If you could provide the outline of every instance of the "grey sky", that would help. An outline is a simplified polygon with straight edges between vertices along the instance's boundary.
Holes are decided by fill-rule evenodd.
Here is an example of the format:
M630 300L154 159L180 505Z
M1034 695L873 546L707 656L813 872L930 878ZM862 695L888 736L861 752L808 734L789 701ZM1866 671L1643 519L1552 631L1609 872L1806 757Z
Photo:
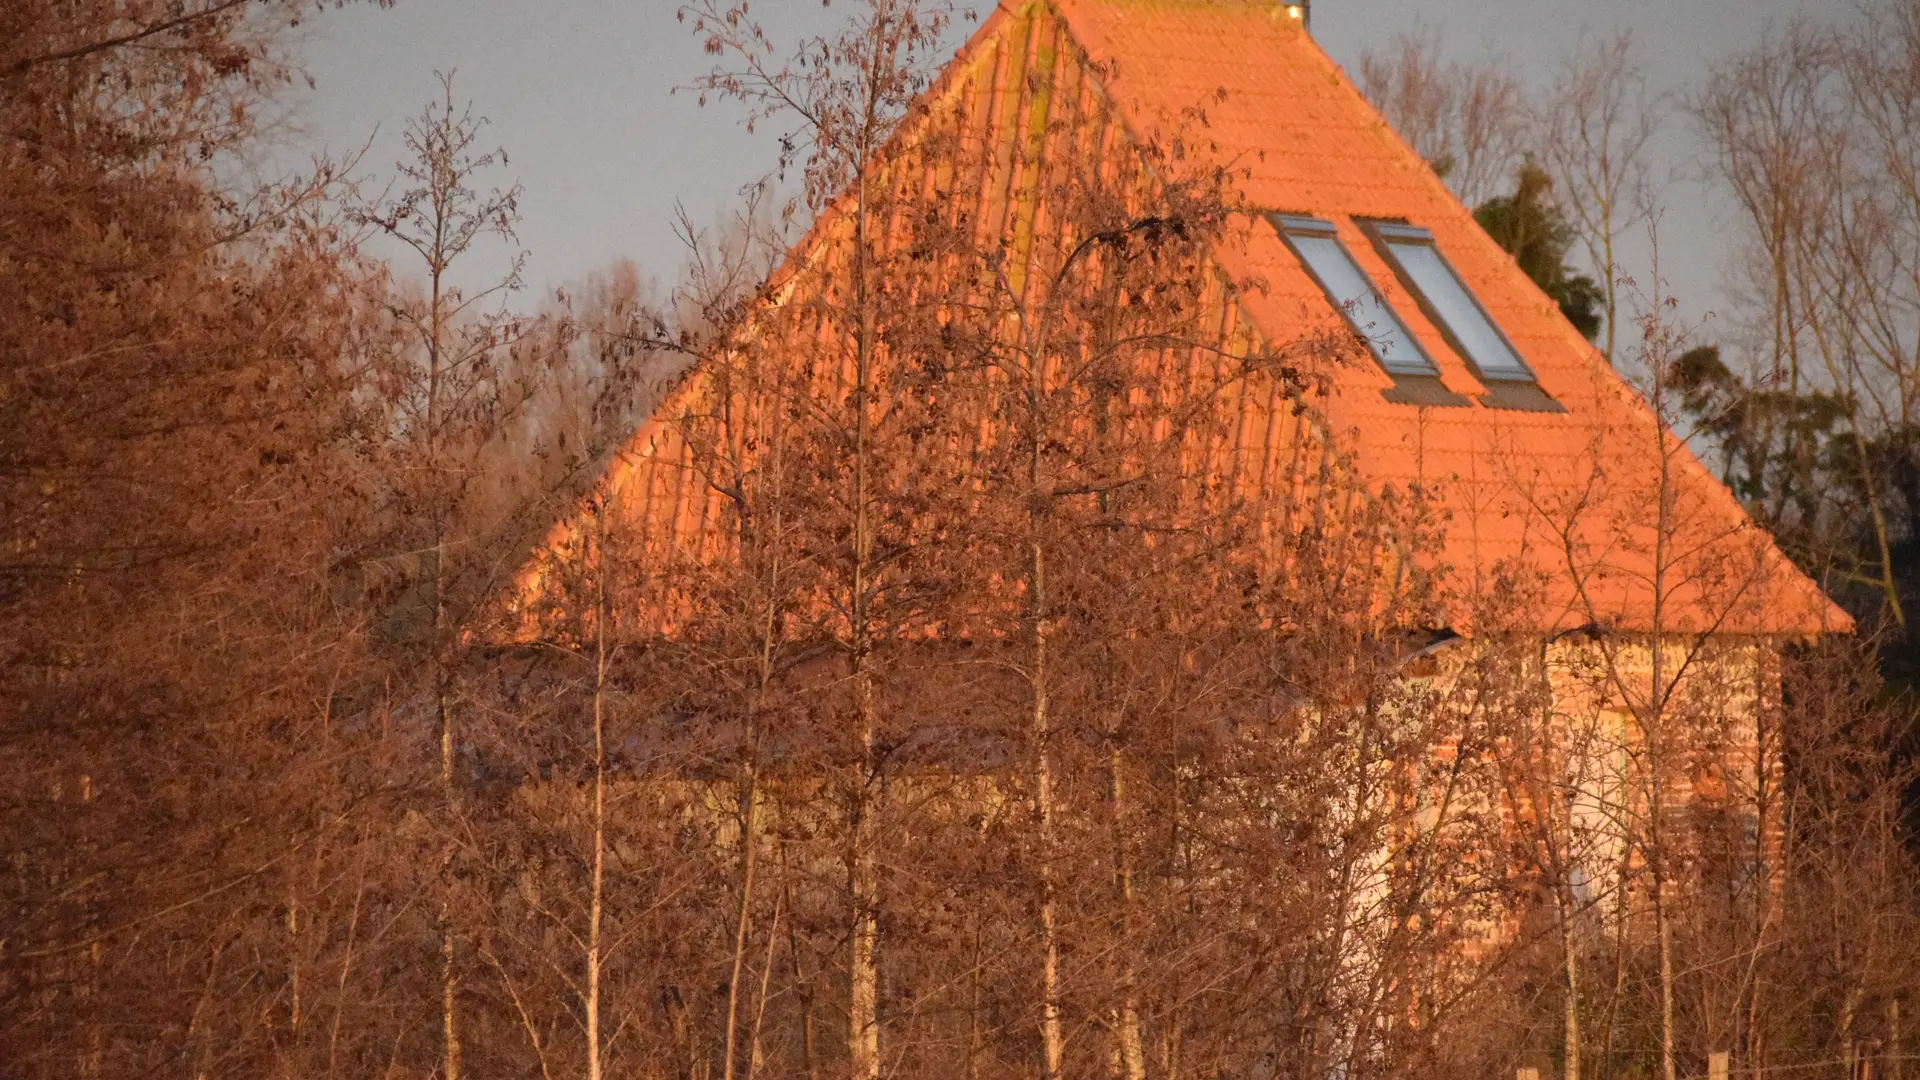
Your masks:
M354 5L311 22L304 54L317 87L296 100L296 148L343 151L379 133L360 171L374 180L389 174L404 120L436 92L435 69L458 69L457 91L492 121L489 139L507 148L512 162L500 179L524 183L522 244L531 254L527 283L542 291L627 257L661 278L671 279L681 260L669 226L673 203L683 201L697 221L718 220L740 187L769 170L776 150L770 133L745 134L736 109L723 102L700 108L691 94L669 92L711 67L687 28L675 19L676 0L401 0L393 10ZM1439 31L1450 53L1504 55L1531 87L1547 85L1561 59L1585 36L1632 28L1657 88L1681 89L1713 59L1748 45L1806 5L1790 0L1317 0L1313 14L1315 35L1336 60L1352 69L1364 50L1386 46L1394 32L1421 21ZM1671 184L1660 234L1664 275L1695 315L1719 305L1728 218L1689 177L1689 131L1676 119L1664 144ZM754 11L784 38L833 31L854 0L759 0ZM993 0L973 0L983 13Z

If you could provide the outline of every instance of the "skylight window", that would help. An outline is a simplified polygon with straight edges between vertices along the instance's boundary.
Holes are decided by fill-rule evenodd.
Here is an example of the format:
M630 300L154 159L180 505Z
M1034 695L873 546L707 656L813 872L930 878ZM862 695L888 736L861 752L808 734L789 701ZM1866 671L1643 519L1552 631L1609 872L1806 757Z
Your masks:
M1320 219L1273 213L1269 220L1359 335L1365 340L1370 352L1386 371L1396 376L1437 377L1438 372L1339 239L1332 223Z
M1535 383L1535 376L1441 254L1427 229L1398 223L1374 222L1368 225L1382 253L1430 319L1460 355L1471 364L1483 381Z

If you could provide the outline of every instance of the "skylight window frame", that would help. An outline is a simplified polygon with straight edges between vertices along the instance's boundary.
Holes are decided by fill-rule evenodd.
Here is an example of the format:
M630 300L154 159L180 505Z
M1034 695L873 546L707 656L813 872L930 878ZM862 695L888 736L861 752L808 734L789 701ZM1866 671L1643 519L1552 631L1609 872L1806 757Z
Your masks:
M1330 221L1303 215L1275 213L1269 215L1270 220L1290 250L1350 327L1367 342L1369 352L1382 369L1395 378L1437 376L1438 369L1401 318L1340 239L1336 226ZM1298 236L1331 241L1354 272L1373 291L1372 299L1393 323L1387 329L1398 335L1391 342L1395 349L1404 348L1410 352L1411 360L1396 358L1389 360L1375 337L1357 323L1350 304L1354 298L1339 297L1296 242Z
M1484 304L1446 256L1430 229L1403 221L1376 219L1355 219L1358 225L1430 324L1488 391L1483 404L1532 411L1564 412L1564 408L1539 386L1537 374ZM1394 248L1398 245L1427 247L1492 334L1497 338L1524 374L1484 369L1455 329L1421 287Z
M1449 391L1441 381L1438 367L1381 289L1343 241L1333 221L1308 215L1276 211L1264 215L1273 229L1350 329L1363 339L1378 368L1393 380L1394 386L1383 395L1391 402L1424 406L1470 406L1471 400ZM1348 299L1336 294L1297 242L1300 237L1329 240L1359 279L1371 290L1373 301L1398 333L1392 344L1412 357L1412 361L1397 358L1390 363L1375 337L1357 323Z

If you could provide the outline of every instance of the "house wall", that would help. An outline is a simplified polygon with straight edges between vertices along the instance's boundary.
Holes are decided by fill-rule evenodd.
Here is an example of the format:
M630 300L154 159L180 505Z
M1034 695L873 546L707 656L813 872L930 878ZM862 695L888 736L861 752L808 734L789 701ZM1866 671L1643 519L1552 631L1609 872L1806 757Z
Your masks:
M1242 745L1162 775L1143 763L1133 776L1144 810L1129 823L1138 922L1116 930L1100 790L1082 790L1061 822L1069 873L1061 903L1078 1056L1091 1055L1119 986L1109 962L1123 943L1142 964L1144 1029L1157 1059L1243 1061L1300 1050L1287 1006L1376 1019L1326 1027L1317 1037L1334 1049L1418 1020L1420 1006L1486 977L1503 949L1551 934L1554 916L1547 896L1519 887L1554 869L1539 853L1539 806L1504 768L1540 749L1551 791L1588 801L1601 821L1577 826L1574 858L1594 868L1595 894L1576 914L1583 936L1650 940L1647 734L1620 692L1651 667L1644 643L1560 640L1545 648L1553 693L1542 733L1518 728L1537 641L1463 643L1400 681L1401 696L1304 706L1291 723L1221 730ZM901 1067L926 1076L1023 1075L1030 1046L1033 957L1032 810L1020 760L985 767L925 754L886 776L881 952L889 1046L903 1045ZM740 791L725 732L686 721L684 747L647 746L645 760L676 763L683 773L639 778L623 760L612 782L612 887L621 894L621 934L674 932L625 977L642 981L628 993L675 1003L634 1017L630 1036L669 1062L715 1056L744 858ZM838 1060L833 1019L845 1003L844 777L814 761L765 766L753 798L757 868L746 949L753 1016L760 1016L758 979L767 979L764 1050L769 1071L802 1072L801 1034L809 1016L817 1026L816 1065ZM1676 818L1699 806L1755 812L1754 777L1778 774L1761 728L1776 689L1772 642L1675 642L1673 650L1698 654L1666 716L1687 739L1664 792ZM1303 824L1300 785L1310 776L1276 740L1292 740L1322 774L1365 779ZM1669 896L1684 919L1714 869L1676 838ZM591 796L554 777L546 792L518 796L580 816ZM1632 879L1624 900L1605 893L1618 866ZM1399 756L1395 735L1430 754L1418 762ZM1680 823L1673 832L1711 839L1713 830ZM1304 827L1313 835L1300 845L1279 834ZM1196 997L1186 976L1215 988ZM1464 760L1466 777L1439 766Z
M1512 880L1536 886L1514 892L1514 905L1483 928L1489 939L1511 938L1529 913L1564 907L1583 922L1652 932L1648 916L1656 886L1678 907L1692 904L1709 880L1722 900L1759 912L1780 888L1783 811L1779 643L1769 639L1670 636L1661 642L1659 683L1654 682L1655 651L1647 636L1570 636L1508 648L1476 646L1438 675L1454 701L1493 701L1481 741L1469 750L1495 782L1486 792L1497 802ZM1529 697L1512 686L1478 694L1466 687L1491 651L1522 680L1545 680L1541 691Z

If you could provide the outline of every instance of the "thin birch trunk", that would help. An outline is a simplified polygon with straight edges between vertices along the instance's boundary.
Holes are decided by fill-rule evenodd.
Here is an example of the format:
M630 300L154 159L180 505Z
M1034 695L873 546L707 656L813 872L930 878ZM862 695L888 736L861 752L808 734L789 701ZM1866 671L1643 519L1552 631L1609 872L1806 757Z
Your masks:
M1652 854L1653 902L1658 952L1661 1019L1660 1039L1663 1080L1678 1080L1675 1039L1674 1004L1674 974L1672 962L1671 929L1666 910L1666 851L1664 831L1665 739L1667 688L1663 686L1665 655L1663 645L1666 576L1673 526L1674 496L1672 470L1674 447L1670 444L1664 407L1657 410L1656 438L1660 464L1653 576L1649 725L1642 733L1648 747L1650 796L1649 819ZM1662 402L1662 371L1655 371L1653 401Z
M606 565L604 505L596 505L596 522L602 543L596 555L601 565L592 568L596 585L595 622L595 676L592 707L595 770L594 787L592 871L587 942L585 1008L588 1080L601 1080L603 1068L601 1025L602 928L604 904L606 817L605 693L608 681L609 660L608 637L611 612L606 581Z
M1194 878L1184 822L1183 784L1179 765L1175 763L1169 781L1170 793L1168 851L1174 866L1175 886L1185 898L1187 919L1177 920L1173 927L1173 949L1184 949L1188 944L1183 933L1194 913ZM1177 1004L1170 1009L1163 1025L1160 1042L1162 1075L1168 1080L1179 1080L1182 1075L1182 1034L1186 1013L1185 1006ZM1179 1003L1185 988L1176 983L1168 988L1168 997Z
M449 675L443 649L446 616L444 591L446 513L436 493L433 505L430 585L433 601L432 648L437 710L440 727L440 759L442 792L451 832L457 797L453 783L454 725L449 698ZM434 476L439 473L437 411L445 344L444 277L449 258L445 243L448 228L446 199L436 190L433 200L435 221L430 269L431 284L426 411L427 467ZM441 955L443 1063L441 1080L460 1080L460 1047L456 1010L458 988L450 900L454 847L449 838L442 854L442 894L439 915Z
M1612 1076L1615 1040L1618 1030L1619 1006L1625 991L1627 968L1627 954L1630 938L1631 891L1628 884L1631 871L1632 842L1629 837L1623 844L1620 853L1617 890L1618 898L1617 932L1613 949L1614 961L1614 976L1606 1008L1602 1054L1602 1067L1605 1075Z
M1042 944L1042 1080L1058 1080L1064 1048L1060 1013L1059 962L1053 872L1053 807L1049 717L1046 567L1043 546L1036 540L1030 544L1029 587L1033 626L1031 667L1033 737L1035 741L1034 808L1040 853L1038 866ZM1033 450L1036 475L1039 452L1037 441Z
M856 328L854 506L851 596L852 676L861 760L851 807L849 886L852 921L849 937L848 1033L850 1073L853 1080L880 1080L877 953L877 876L873 848L874 785L878 774L876 710L873 685L869 563L872 541L868 501L871 493L871 433L869 416L875 329L869 280L869 198L866 160L859 161L853 259L858 324Z
M1566 991L1563 1010L1563 1080L1580 1080L1582 1035L1580 1015L1581 996L1576 920L1577 902L1572 885L1574 834L1571 794L1564 800L1556 797L1549 782L1541 807L1548 831L1547 838L1557 878L1554 891L1563 953L1563 972ZM1553 776L1554 716L1554 689L1550 673L1549 642L1541 645L1539 657L1543 706L1540 773L1544 776ZM1574 759L1565 763L1583 772L1589 747L1568 745L1566 757ZM1556 818L1562 805L1566 807L1564 823ZM1613 332L1609 313L1609 336ZM1559 839L1552 834L1559 830Z
M289 937L289 950L291 959L289 975L289 1027L292 1037L297 1040L302 1019L302 993L303 985L300 952L299 896L297 889L291 889L289 896L286 920Z
M793 919L789 918L787 925L787 940L795 987L800 999L801 1027L802 1071L807 1080L817 1080L815 1031L812 982L804 975L800 962L797 937ZM788 910L793 909L792 888L792 875L784 845L780 849L782 897Z
M1577 945L1570 883L1562 882L1557 891L1561 893L1560 912L1566 991L1563 1020L1564 1052L1563 1073L1565 1080L1580 1080L1582 1031L1579 1014L1580 992Z
M1026 587L1031 636L1028 677L1031 693L1031 715L1034 761L1034 810L1038 856L1039 917L1042 949L1041 1022L1042 1080L1059 1080L1063 1054L1058 937L1054 873L1053 813L1049 649L1050 613L1046 553L1042 538L1046 526L1048 493L1043 490L1043 456L1047 434L1045 427L1047 360L1051 336L1050 311L1043 318L1027 357L1026 415L1027 435L1027 502L1028 558Z
M849 941L849 980L848 1033L851 1076L856 1080L878 1080L880 1071L877 1007L878 1002L877 941L877 872L873 851L872 799L863 788L873 775L874 745L872 727L862 724L863 762L862 790L856 792L851 835L849 887L853 921ZM871 686L855 687L862 700L861 716L871 717Z
M1120 1001L1111 1022L1115 1034L1117 1073L1121 1080L1145 1080L1145 1061L1137 1007L1136 973L1131 936L1131 911L1134 899L1133 875L1127 852L1125 819L1127 793L1124 776L1125 760L1117 741L1117 732L1110 732L1110 805L1116 914L1113 927L1118 951Z
M1649 858L1652 881L1652 913L1655 921L1660 1005L1660 1043L1663 1080L1678 1080L1674 1011L1674 974L1667 892L1668 883L1663 815L1665 754L1659 749L1665 734L1654 729L1662 725L1662 696L1658 690L1661 673L1661 650L1656 632L1652 664L1655 704L1650 710L1652 723L1643 735L1648 741L1649 793L1650 801ZM1655 631L1659 627L1658 602L1656 597ZM1659 583L1661 575L1656 567L1655 580Z
M437 692L436 698L440 724L440 779L449 835L443 846L440 869L442 893L438 913L441 961L443 1080L459 1080L461 1046L458 1032L456 1006L458 986L452 918L451 895L455 849L451 835L458 812L458 796L454 784L454 723L450 705L444 658L440 657L439 630L442 614L437 551L443 542L436 537L435 624L435 655Z
M739 514L739 551L760 550L766 561L766 580L759 583L762 590L755 689L741 738L739 780L739 906L733 920L733 970L726 997L726 1045L720 1069L721 1080L732 1080L739 1035L739 982L747 961L747 939L753 923L753 893L758 842L758 800L760 793L760 720L774 682L774 647L780 631L781 535L785 521L785 443L778 409L773 409L766 470L772 488L763 491L768 503L763 540L755 540L755 515ZM743 467L749 453L735 426L732 458ZM771 926L766 933L766 955L771 966L778 926ZM745 477L734 477L741 504L745 508ZM756 1016L753 1043L757 1057L761 1023ZM777 922L785 892L774 900ZM767 1011L764 987L759 1011ZM795 956L795 977L799 972L799 957ZM753 1075L753 1058L746 1069Z
M1606 320L1604 354L1609 366L1616 366L1618 295L1617 271L1614 250L1613 203L1607 199L1604 210L1602 232L1604 304Z
M981 1052L980 1027L982 930L976 918L972 962L969 974L969 1022L966 1073L967 1080L979 1080L979 1057Z
M443 1063L443 1077L456 1080L459 1075L460 1050L455 1011L457 980L454 963L454 945L450 924L450 905L443 897L439 914L441 926L441 963Z
M363 901L367 892L365 863L368 841L363 830L356 843L356 886L350 911L343 955L336 981L334 1001L329 1027L326 1075L330 1077L337 1075L338 1048L342 1018L346 1008L346 990L357 949L359 930Z
M722 1080L733 1080L737 1053L740 989L751 920L751 905L755 884L758 820L758 739L761 715L772 685L782 567L780 546L783 527L783 439L776 430L770 442L772 484L765 549L767 562L764 599L760 621L756 687L742 742L738 802L741 841L740 902L737 910L732 971L729 979ZM749 551L755 546L748 515L743 514L739 523L741 551ZM777 927L769 928L769 965ZM734 460L745 461L745 447L735 446ZM757 1058L759 1018L755 1018L754 1053ZM780 900L776 898L776 922ZM749 1075L754 1067L750 1060Z
M750 758L743 769L738 799L741 847L740 897L737 909L731 974L729 979L723 1060L722 1080L733 1080L735 1072L740 988L748 942L752 899L755 885L757 813L756 772Z
M1888 1000L1886 1007L1886 1017L1889 1036L1888 1043L1888 1066L1889 1080L1903 1080L1905 1054L1898 997Z
M1769 821L1773 817L1776 798L1769 761L1776 759L1768 747L1778 744L1778 738L1769 738L1761 726L1769 710L1763 705L1755 709L1755 808L1757 824L1754 841L1754 865L1759 869L1757 903L1760 909L1745 974L1746 1016L1738 1044L1739 1056L1751 1067L1757 1067L1763 1059L1760 1029L1761 1004L1765 982L1769 933L1776 917L1774 887L1775 869L1769 846ZM1756 701L1767 700L1765 662L1756 671Z
M775 895L775 905L767 936L767 946L763 963L755 1014L748 1042L748 1051L746 1080L753 1080L761 1062L761 1038L770 987L771 971L774 964L778 933L784 912L784 891Z

